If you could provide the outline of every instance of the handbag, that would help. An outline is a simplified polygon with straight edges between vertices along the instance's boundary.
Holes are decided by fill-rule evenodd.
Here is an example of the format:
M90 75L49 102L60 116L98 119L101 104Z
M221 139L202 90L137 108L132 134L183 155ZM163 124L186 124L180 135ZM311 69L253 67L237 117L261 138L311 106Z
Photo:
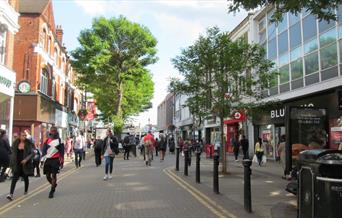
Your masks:
M253 162L258 163L258 160L256 154L254 154L252 161Z

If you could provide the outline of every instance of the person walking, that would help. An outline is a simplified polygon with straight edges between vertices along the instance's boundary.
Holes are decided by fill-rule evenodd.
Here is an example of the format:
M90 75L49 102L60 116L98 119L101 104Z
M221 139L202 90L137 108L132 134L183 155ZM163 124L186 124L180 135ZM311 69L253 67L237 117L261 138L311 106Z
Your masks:
M0 182L1 182L5 181L6 177L6 173L5 175L6 170L9 166L10 162L10 158L11 150L7 139L6 138L6 131L1 129L0 130L0 171Z
M102 154L101 158L103 159L104 157L105 161L105 173L104 180L111 179L112 179L113 163L113 159L114 161L115 154L118 154L118 141L116 137L114 136L113 135L111 130L108 130L107 132L107 136L105 137L103 141L103 145L101 154Z
M160 161L164 161L166 151L167 147L167 143L165 135L162 132L159 136L160 140L159 143L159 147L158 145L160 152Z
M173 136L172 136L168 138L168 142L169 152L172 154L174 154L175 150L175 141Z
M146 158L145 162L146 166L151 166L152 159L153 157L154 147L156 143L156 142L152 134L151 135L151 131L150 130L146 136L144 136L144 145Z
M262 162L263 154L264 156L264 151L262 143L262 139L260 138L258 138L258 140L255 145L255 155L256 155L259 166L261 166Z
M36 144L34 150L33 149L34 154L33 159L33 165L35 171L36 169L36 176L34 177L40 177L40 166L41 152L38 144Z
M33 151L33 145L30 140L26 139L26 134L23 130L20 134L20 138L15 141L12 146L12 153L10 163L13 175L10 188L10 192L7 196L6 198L11 201L13 200L13 195L16 185L16 184L19 179L19 177L23 177L24 181L24 195L26 195L28 191L29 185L29 176L33 174L33 170L32 159L34 154Z
M155 147L154 145L155 149L155 156L157 157L159 153L159 139L157 138L155 138ZM152 158L153 160L153 155Z
M65 149L67 156L67 158L71 159L72 157L73 140L73 136L69 136L69 138L68 136L65 144Z
M76 168L77 168L81 167L81 163L83 154L83 150L85 146L85 140L83 136L83 132L82 131L77 135L74 146L75 162Z
M47 181L51 184L51 188L49 194L49 198L53 198L56 190L57 184L57 175L59 172L61 167L61 163L63 159L64 155L64 146L62 143L58 133L57 128L53 126L53 127L50 128L49 136L47 140L45 142L43 146L42 153L42 157L41 161L43 162L43 172L46 176Z
M124 160L129 160L130 144L130 142L129 135L130 137L129 132L124 138L123 142L124 154Z
M285 161L286 156L285 153L286 137L285 135L281 135L280 140L279 146L278 147L278 151L277 151L279 155L280 161L281 164L283 169L284 173L282 177L283 179L287 179L289 178L289 174L288 176L285 169L286 167L286 159Z
M95 161L96 167L100 166L101 164L101 158L102 152L101 154L103 147L103 141L100 136L97 136L97 140L96 138L94 148Z
M249 155L248 151L249 147L249 142L245 135L242 135L242 137L240 141L240 144L242 148L243 154L243 159L249 159Z
M234 133L233 136L231 139L231 146L232 144L235 159L236 163L238 160L239 150L240 146L238 140L237 141L236 136Z

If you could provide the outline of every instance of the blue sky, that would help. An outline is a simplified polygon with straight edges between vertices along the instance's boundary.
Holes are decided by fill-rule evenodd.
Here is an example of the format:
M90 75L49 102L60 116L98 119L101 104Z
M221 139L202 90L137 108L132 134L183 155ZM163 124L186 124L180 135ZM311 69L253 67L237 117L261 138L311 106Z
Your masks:
M130 20L147 26L158 41L157 47L158 51L157 55L159 59L157 63L149 67L155 83L155 91L153 101L153 108L148 111L141 114L135 119L135 123L143 125L148 123L149 118L154 125L157 121L157 107L162 101L167 93L167 87L170 77L174 77L178 75L178 71L172 67L171 59L180 53L181 49L191 45L197 39L200 34L203 34L208 27L217 26L226 31L232 30L247 15L246 12L240 12L236 14L227 14L227 0L120 0L53 0L54 7L55 23L62 26L64 33L63 40L69 52L79 45L77 39L79 32L83 29L91 27L92 19L97 16L116 17L123 15Z

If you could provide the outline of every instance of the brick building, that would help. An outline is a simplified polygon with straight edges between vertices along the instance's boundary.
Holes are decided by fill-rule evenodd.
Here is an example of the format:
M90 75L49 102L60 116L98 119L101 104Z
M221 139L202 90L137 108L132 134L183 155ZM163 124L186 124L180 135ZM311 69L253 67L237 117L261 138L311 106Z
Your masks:
M0 129L3 129L7 131L9 135L12 135L13 111L14 97L15 89L16 75L13 69L13 56L14 36L18 31L19 27L18 20L19 14L17 13L18 7L18 0L9 0L7 1L0 1ZM10 143L12 140L10 136Z
M18 89L15 96L14 113L14 132L18 133L23 129L30 129L36 142L42 143L46 136L46 132L52 125L58 128L60 135L64 138L70 133L72 128L77 127L77 111L79 108L75 103L74 93L76 88L73 84L75 78L75 74L70 64L66 49L63 45L63 31L61 26L55 25L52 0L40 0L36 1L26 0L20 0L19 9L20 16L19 19L20 30L15 37L14 58L15 64L14 68L17 73L16 81L17 79ZM81 103L76 101L77 104Z

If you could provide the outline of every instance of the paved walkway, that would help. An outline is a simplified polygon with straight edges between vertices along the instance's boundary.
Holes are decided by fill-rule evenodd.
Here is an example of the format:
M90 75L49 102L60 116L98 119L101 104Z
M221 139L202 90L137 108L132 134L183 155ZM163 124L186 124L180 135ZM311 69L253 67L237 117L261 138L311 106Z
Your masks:
M175 155L167 155L165 162L160 162L157 156L150 167L146 167L141 157L123 160L121 156L115 159L113 180L103 181L104 171L103 166L96 168L93 158L89 157L80 169L75 169L74 164L67 164L59 176L59 183L54 199L48 199L49 187L44 178L32 178L28 196L22 196L23 188L20 181L15 193L15 199L12 203L4 199L9 189L9 182L0 183L0 217L141 217L227 217L238 218L279 217L296 217L291 214L294 210L290 203L296 199L292 196L287 196L283 189L285 182L276 174L278 165L264 167L253 170L252 185L253 195L253 214L248 214L243 210L242 173L241 162L235 163L229 162L230 175L220 177L220 190L221 194L217 195L212 192L212 160L202 158L202 165L201 184L195 184L195 165L190 166L188 178L183 176L183 161L181 157L181 172L174 172L175 160Z

